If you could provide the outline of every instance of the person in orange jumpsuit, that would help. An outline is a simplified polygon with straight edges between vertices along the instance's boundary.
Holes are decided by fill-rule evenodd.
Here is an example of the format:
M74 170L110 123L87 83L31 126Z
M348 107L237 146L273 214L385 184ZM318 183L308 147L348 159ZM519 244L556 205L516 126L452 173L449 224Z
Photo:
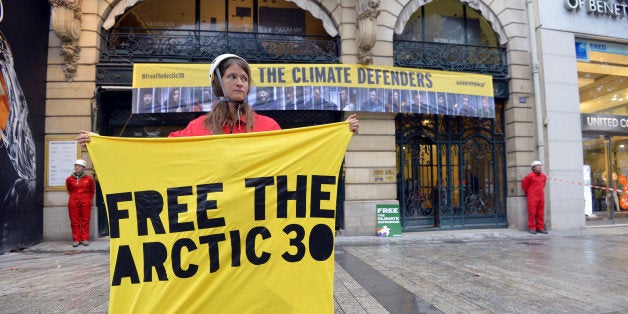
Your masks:
M542 162L538 161L533 161L531 165L532 171L523 179L521 184L527 198L528 222L529 232L533 234L540 233L546 234L544 219L544 188L547 180L546 176L542 171Z
M95 184L93 179L85 172L86 164L85 160L79 159L74 163L74 171L66 180L66 189L69 195L68 208L73 240L73 247L77 247L80 243L88 247L90 235L89 230L92 201L95 191Z

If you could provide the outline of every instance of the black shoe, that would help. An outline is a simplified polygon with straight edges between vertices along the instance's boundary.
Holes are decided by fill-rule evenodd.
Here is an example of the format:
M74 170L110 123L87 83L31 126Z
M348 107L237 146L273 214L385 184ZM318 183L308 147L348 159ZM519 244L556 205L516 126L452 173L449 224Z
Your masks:
M532 234L536 234L537 233L536 230L532 229L529 229L529 232Z
M543 229L539 229L539 230L536 231L543 234L548 234L548 232Z
M78 247L80 243L81 242L76 241L72 243L74 244L71 246L75 247Z

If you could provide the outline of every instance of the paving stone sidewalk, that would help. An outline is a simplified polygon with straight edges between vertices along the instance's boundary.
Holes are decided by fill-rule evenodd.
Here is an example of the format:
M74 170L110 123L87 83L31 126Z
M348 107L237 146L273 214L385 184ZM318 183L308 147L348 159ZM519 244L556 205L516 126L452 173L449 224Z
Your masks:
M508 229L407 233L400 238L354 237L337 236L336 241L334 295L336 313L610 313L628 313L628 225L599 228L590 228L572 231L552 232L548 235L532 235L525 232ZM92 241L90 246L74 248L68 243L47 242L38 244L23 251L0 255L0 313L106 313L108 308L109 248L108 238Z

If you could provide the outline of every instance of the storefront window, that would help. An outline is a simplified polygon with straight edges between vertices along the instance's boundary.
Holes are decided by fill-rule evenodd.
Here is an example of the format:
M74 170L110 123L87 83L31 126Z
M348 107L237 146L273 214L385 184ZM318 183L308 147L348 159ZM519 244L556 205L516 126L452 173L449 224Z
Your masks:
M119 19L115 26L117 28L131 28L154 29L193 29L195 25L195 0L164 1L156 0L149 0L138 3L129 10Z
M200 9L200 29L208 31L226 31L227 20L226 5L225 1L205 0L201 0ZM251 11L251 6L249 3L247 6L249 14ZM241 20L245 17L237 17ZM238 13L243 14L239 12L235 12Z
M627 180L628 170L628 156L627 152L628 142L628 136L610 136L599 135L583 137L584 149L584 170L585 194L585 214L590 222L609 220L624 219L628 218L624 212L628 212L628 184Z
M599 222L628 220L628 183L626 179L628 172L628 156L626 152L628 144L628 45L580 39L576 39L576 52L580 101L580 110L582 118L584 167L583 172L585 186L585 212L588 224L595 224Z
M440 0L426 4L414 13L407 23L402 34L398 36L398 40L403 40L427 42L466 45L484 46L497 47L497 39L491 27L481 15L477 12L456 0Z
M588 113L619 115L628 115L628 45L616 43L576 39L576 52L578 75L578 82L580 94L580 113Z
M155 29L217 31L270 33L275 34L308 35L327 35L320 20L291 2L280 0L267 1L239 0L218 1L214 0L183 0L177 1L155 0L146 0L134 6L118 19L115 28Z

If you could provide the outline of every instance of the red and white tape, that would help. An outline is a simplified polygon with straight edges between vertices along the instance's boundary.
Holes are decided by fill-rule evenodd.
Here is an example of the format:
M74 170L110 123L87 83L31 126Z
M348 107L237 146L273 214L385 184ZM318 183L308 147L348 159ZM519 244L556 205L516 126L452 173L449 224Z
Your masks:
M622 192L622 189L618 189L608 188L603 186L589 185L578 182L567 180L554 178L548 177L546 178L556 181L570 183L579 185L589 187L610 191Z

